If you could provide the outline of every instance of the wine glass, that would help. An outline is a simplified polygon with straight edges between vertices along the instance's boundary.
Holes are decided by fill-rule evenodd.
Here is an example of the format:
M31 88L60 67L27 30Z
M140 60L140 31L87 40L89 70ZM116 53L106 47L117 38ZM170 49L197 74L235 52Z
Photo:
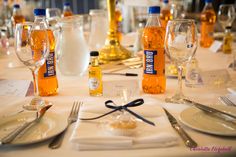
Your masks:
M182 82L183 64L191 60L195 53L197 48L197 26L195 25L195 21L190 19L178 19L174 20L168 21L167 28L165 39L165 48L167 55L173 63L175 63L178 70L178 88L175 94L175 95L170 98L166 98L166 102L177 103L185 103L184 99L187 98L183 95L182 88Z
M223 4L221 5L220 5L218 13L218 18L219 22L222 26L225 31L226 27L231 27L232 24L234 20L235 16L235 9L233 4Z
M25 22L27 23L18 24L16 25L15 38L15 51L17 56L21 62L31 70L33 77L34 83L34 97L29 104L27 104L23 105L23 108L27 110L39 110L40 108L41 107L45 105L45 101L39 96L38 87L38 71L40 67L44 64L46 59L49 54L49 41L45 24L42 23L36 24L29 22Z
M46 16L49 26L53 28L54 29L56 29L57 28L56 23L57 25L59 18L60 20L61 14L61 10L57 8L47 8L46 11Z

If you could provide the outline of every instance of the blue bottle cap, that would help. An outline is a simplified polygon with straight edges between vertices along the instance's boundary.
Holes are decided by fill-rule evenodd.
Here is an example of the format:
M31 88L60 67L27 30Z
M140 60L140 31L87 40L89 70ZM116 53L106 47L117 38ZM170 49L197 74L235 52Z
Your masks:
M149 7L149 14L159 14L160 12L160 6L153 6Z
M37 16L45 16L46 14L46 13L45 9L36 8L35 10L34 8L34 15Z
M19 9L20 7L20 5L19 4L15 4L14 3L13 8L15 8Z
M205 0L205 3L212 3L212 0Z
M163 0L163 3L168 4L169 0Z
M70 6L70 2L66 2L65 1L64 6Z

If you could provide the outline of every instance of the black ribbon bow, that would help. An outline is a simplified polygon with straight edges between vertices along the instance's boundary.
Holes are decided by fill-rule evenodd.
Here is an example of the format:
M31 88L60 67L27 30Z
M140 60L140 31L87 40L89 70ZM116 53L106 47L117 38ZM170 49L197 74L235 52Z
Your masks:
M124 110L128 112L137 118L140 119L145 122L151 125L155 126L156 125L152 122L148 120L134 112L129 109L129 107L134 107L142 105L144 102L144 100L142 99L137 99L135 100L134 100L130 102L125 105L121 106L116 106L114 102L111 100L109 100L105 102L105 106L108 108L113 109L113 110L102 115L96 117L90 118L80 118L80 120L93 120L101 118L110 114L114 112Z

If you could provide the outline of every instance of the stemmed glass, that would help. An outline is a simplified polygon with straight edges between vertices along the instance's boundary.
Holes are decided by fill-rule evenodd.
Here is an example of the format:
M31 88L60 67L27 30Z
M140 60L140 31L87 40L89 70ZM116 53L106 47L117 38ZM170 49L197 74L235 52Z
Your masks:
M170 98L166 98L166 102L177 103L185 103L184 99L187 98L183 95L182 88L182 82L183 64L191 60L194 55L196 51L198 42L197 41L197 28L195 24L195 21L190 19L180 19L176 20L168 21L167 28L165 39L165 48L167 55L174 64L175 62L177 69L178 67L178 88L175 94L175 95Z
M224 30L227 28L225 27L231 27L232 24L234 20L235 16L235 9L233 4L224 4L220 5L220 7L218 13L218 19Z
M57 8L47 8L46 11L46 17L50 27L52 27L52 29L56 29L57 27L58 20L60 19L61 15L61 10Z
M34 97L29 104L27 104L23 105L23 108L27 110L39 110L40 108L41 107L45 105L45 103L43 99L39 96L38 87L38 71L40 67L44 64L46 59L49 54L49 41L47 33L46 27L43 23L35 24L30 22L26 22L26 23L16 25L15 38L15 50L16 54L20 61L30 69L32 73L34 82Z

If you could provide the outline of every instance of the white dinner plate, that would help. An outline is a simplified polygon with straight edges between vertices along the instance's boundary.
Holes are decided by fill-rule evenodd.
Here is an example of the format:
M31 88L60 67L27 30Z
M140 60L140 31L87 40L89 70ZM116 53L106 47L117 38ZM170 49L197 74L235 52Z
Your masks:
M180 116L180 120L181 122L189 127L199 131L211 134L225 136L236 136L236 120L235 123L229 122L226 121L219 118L215 117L210 114L203 111L193 106L193 107L188 108L181 112ZM215 105L214 106L210 106L212 107L228 113L236 115L236 108L231 106Z
M48 112L47 112L41 120L41 121L33 126L28 130L21 135L20 135L9 144L10 145L23 145L35 143L43 141L55 136L60 133L66 128L67 122L64 117L54 113ZM5 117L0 119L0 139L6 136L7 134L26 122L26 121L30 121L34 119L35 117L35 113L31 112L23 112L23 113L13 116Z

